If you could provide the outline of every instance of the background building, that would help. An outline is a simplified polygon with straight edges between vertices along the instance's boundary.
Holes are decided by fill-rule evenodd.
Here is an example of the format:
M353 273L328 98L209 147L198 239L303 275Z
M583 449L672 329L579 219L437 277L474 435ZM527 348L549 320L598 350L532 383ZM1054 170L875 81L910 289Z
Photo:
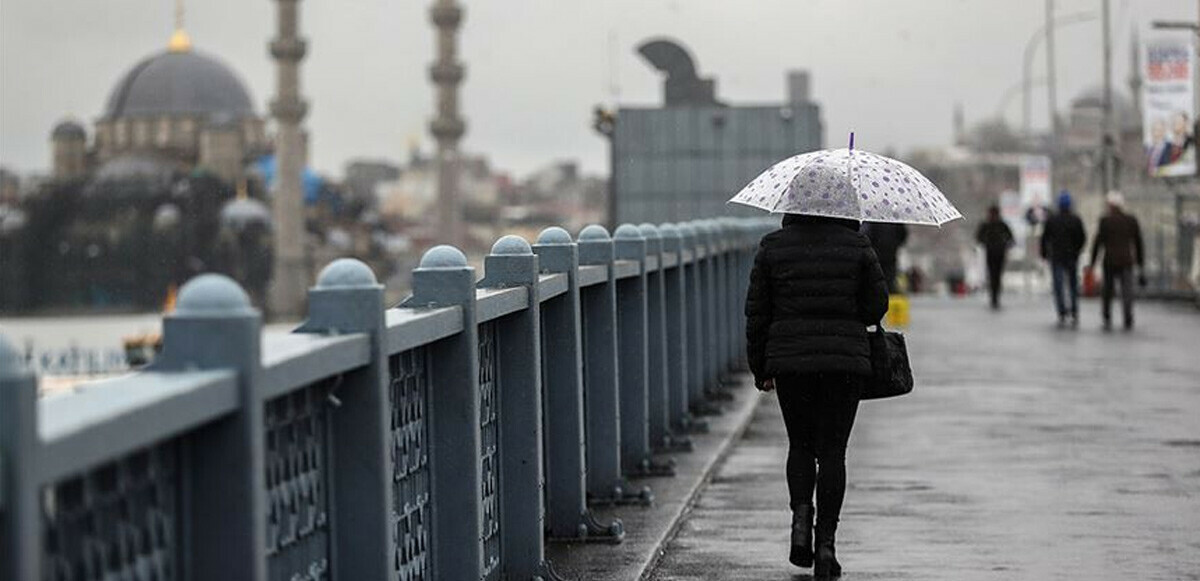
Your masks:
M267 197L259 162L270 159L271 145L251 95L237 73L217 58L195 50L185 32L177 28L166 50L151 55L134 64L114 85L90 136L86 127L76 120L64 120L51 129L52 177L19 197L16 186L0 188L4 269L0 281L8 290L0 293L0 312L75 309L152 309L161 305L170 288L203 271L218 271L233 275L258 299L269 279L271 218L260 199Z
M51 131L53 176L62 179L81 177L108 169L140 167L147 171L156 166L164 171L188 171L201 167L232 183L242 179L244 164L271 149L265 133L263 120L256 111L249 92L237 73L217 58L194 49L185 34L178 30L167 50L149 56L132 66L112 89L103 113L95 123L91 142L83 125L73 120L62 121Z
M697 77L692 59L683 47L668 41L655 41L642 45L640 52L650 63L665 74L663 107L619 107L611 134L615 222L669 222L727 214L750 215L755 211L727 206L726 201L763 170L783 158L823 147L823 130L819 107L810 97L809 75L805 72L790 72L787 77L787 100L773 104L726 106L715 99L715 81Z

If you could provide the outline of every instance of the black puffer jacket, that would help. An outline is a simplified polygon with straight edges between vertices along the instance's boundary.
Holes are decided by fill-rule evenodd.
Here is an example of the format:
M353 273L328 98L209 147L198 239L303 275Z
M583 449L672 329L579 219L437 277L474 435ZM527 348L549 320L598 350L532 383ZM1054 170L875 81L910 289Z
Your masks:
M888 293L879 262L868 238L858 232L857 222L840 219L789 215L784 218L783 228L765 236L756 255L746 302L748 353L750 368L758 383L780 375L835 371L863 375L872 373L866 326L878 323L887 311Z

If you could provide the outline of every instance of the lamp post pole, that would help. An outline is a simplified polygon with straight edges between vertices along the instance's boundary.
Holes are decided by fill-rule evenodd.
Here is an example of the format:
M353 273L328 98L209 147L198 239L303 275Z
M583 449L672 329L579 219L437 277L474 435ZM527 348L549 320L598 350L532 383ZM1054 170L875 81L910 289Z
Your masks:
M1054 8L1054 0L1046 0L1045 7L1046 71L1046 81L1048 116L1050 127L1050 146L1052 153L1057 150L1057 140L1059 127L1057 109L1056 64L1054 40L1055 36L1055 26L1053 18Z
M1110 12L1110 0L1101 0L1102 6L1103 85L1103 113L1101 147L1103 177L1102 186L1102 193L1106 193L1115 187L1115 180L1112 154L1113 156L1114 135L1113 137L1112 74L1111 68L1112 52Z
M1071 14L1052 20L1048 17L1047 23L1037 30L1027 43L1024 52L1022 74L1023 105L1022 110L1022 128L1024 136L1028 137L1031 133L1031 91L1033 84L1031 76L1032 61L1039 42L1044 38L1048 39L1047 81L1051 115L1051 127L1055 128L1056 116L1055 108L1056 102L1056 89L1049 88L1054 85L1055 69L1053 62L1052 30L1066 25L1086 22L1095 18L1095 14L1090 12L1080 12Z

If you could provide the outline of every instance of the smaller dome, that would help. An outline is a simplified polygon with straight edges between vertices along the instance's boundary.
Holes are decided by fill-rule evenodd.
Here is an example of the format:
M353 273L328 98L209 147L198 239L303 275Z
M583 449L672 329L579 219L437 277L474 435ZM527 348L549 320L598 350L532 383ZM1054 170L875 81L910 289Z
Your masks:
M5 206L0 206L0 235L5 235L17 232L25 227L27 219L25 212L18 208Z
M1121 127L1127 129L1140 128L1139 113L1131 99L1122 92L1114 88L1111 92L1113 117L1116 123ZM1071 100L1071 106L1072 110L1087 109L1102 110L1104 105L1104 87L1096 85L1084 90Z
M229 201L222 206L219 215L220 223L224 226L240 229L254 224L271 225L271 213L265 204L257 200L249 198L240 198Z
M73 120L64 120L56 125L52 131L52 139L56 140L65 139L75 139L86 140L87 134L83 125Z
M152 222L153 227L157 230L163 230L175 227L180 221L181 217L181 213L179 209L176 205L168 203L160 206L156 209Z

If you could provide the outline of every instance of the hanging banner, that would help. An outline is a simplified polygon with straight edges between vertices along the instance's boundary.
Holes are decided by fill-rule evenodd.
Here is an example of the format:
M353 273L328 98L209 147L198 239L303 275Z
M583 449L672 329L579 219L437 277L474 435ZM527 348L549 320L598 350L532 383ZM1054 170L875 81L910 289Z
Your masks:
M1195 116L1194 102L1195 48L1190 35L1159 33L1147 37L1142 48L1142 98L1144 117L1143 123L1146 170L1153 177L1171 177L1196 175L1196 144L1193 132Z

